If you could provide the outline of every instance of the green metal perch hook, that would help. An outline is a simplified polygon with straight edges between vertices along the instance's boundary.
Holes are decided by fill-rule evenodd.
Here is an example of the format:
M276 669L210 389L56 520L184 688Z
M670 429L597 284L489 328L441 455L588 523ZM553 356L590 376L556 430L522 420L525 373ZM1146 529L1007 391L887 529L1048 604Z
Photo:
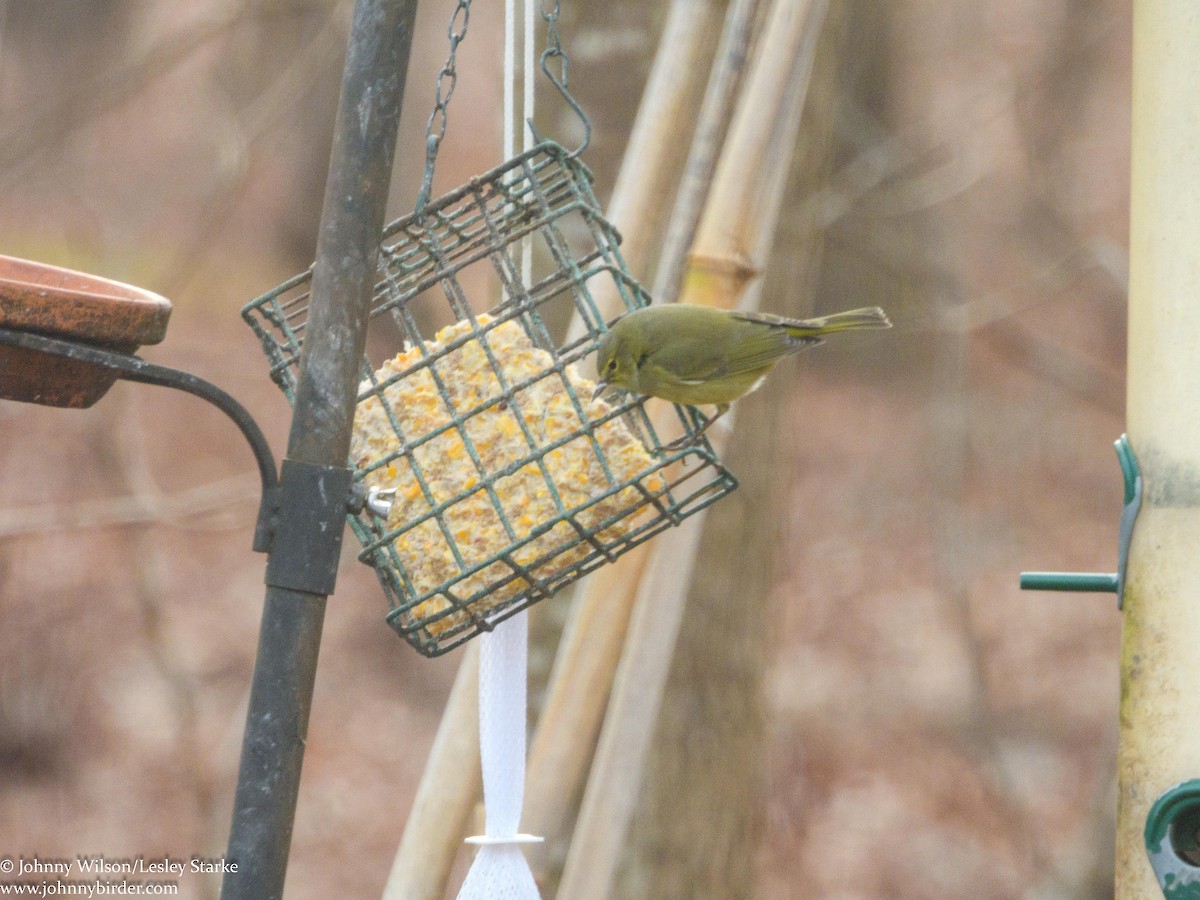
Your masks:
M1124 433L1114 444L1124 479L1124 508L1120 520L1118 540L1118 567L1116 573L1024 572L1020 574L1020 587L1024 590L1038 590L1084 592L1111 592L1117 595L1118 609L1123 608L1123 596L1128 553L1135 521L1142 502L1143 481L1137 461L1127 437Z

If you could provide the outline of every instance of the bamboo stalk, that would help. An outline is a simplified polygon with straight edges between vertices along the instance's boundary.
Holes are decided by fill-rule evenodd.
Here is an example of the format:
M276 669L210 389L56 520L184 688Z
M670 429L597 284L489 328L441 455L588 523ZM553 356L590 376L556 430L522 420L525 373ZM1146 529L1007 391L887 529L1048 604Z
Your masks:
M803 110L803 105L828 0L774 0L751 72L739 102L714 178L714 184L690 254L689 266L683 277L682 302L724 306L736 301L757 277L772 241Z
M635 597L649 554L649 545L643 544L629 551L620 560L592 574L581 586L555 661L547 698L530 750L524 816L526 830L546 837L546 843L527 847L527 855L540 881L552 881L564 862L570 838L570 830L592 759L634 604L622 599Z
M684 282L684 299L727 307L737 304L758 272L773 237L816 48L826 9L825 0L775 0L722 154L697 237L696 254ZM644 763L657 716L690 583L690 571L706 516L700 513L658 540L648 573L638 594L637 605L618 673L558 895L561 900L599 900L608 896L642 780ZM729 229L730 215L739 227Z
M640 786L649 740L654 733L663 687L682 617L682 607L705 517L697 514L658 539L652 567L638 588L634 613L589 781L588 790L569 850L558 896L561 900L600 899L611 896L610 887ZM666 559L678 561L678 565L662 565Z
M761 0L732 0L727 11L721 39L698 119L697 126L660 256L653 292L659 303L672 302L677 299L689 251L692 245L732 114L758 14L765 5Z
M622 236L622 254L627 266L636 279L645 277L664 229L664 219L683 164L681 135L687 135L696 119L695 111L704 82L700 74L708 70L721 29L722 0L673 0L609 203L605 215ZM600 284L593 298L604 319L613 319L624 310L615 286ZM583 336L585 324L579 315L574 316L568 334L568 342Z
M1195 398L1200 376L1200 304L1196 299L1200 268L1200 119L1190 111L1196 84L1200 82L1200 15L1195 4L1181 0L1140 0L1134 4L1129 324L1127 400L1128 433L1144 477L1144 499L1134 532L1127 571L1122 635L1116 876L1116 896L1122 900L1163 897L1148 860L1143 836L1148 810L1157 796L1178 782L1200 776L1200 639L1200 554L1200 407Z
M718 0L672 0L660 42L661 49L654 60L606 214L623 237L624 261L637 278L643 275L648 268L670 208L670 201L684 160L681 134L686 135L696 118L695 110L705 81L695 75L708 69L721 31L723 3Z
M420 783L382 896L384 900L441 900L470 818L482 790L479 759L478 694L479 646L471 643L466 649Z

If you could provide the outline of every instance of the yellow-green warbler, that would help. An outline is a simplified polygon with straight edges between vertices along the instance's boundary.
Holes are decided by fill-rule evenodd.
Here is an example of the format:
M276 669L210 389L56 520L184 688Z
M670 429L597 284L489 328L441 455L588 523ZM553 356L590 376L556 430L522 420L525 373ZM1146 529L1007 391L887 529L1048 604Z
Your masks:
M731 402L757 388L779 359L819 343L824 335L847 330L888 328L892 326L883 310L877 307L857 309L806 320L791 319L759 313L739 312L685 304L668 304L635 310L621 317L600 340L596 364L600 379L593 397L612 386L686 405L716 405L716 415L706 423L705 428L727 411Z

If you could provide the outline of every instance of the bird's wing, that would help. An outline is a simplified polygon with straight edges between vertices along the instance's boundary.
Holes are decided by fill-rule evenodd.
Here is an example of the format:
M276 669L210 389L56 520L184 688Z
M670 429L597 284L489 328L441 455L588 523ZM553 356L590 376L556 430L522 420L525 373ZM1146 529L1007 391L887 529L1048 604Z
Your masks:
M734 376L766 369L783 357L806 345L820 342L819 338L794 338L781 329L758 324L744 329L734 340L717 342L694 340L675 340L662 343L657 350L650 354L652 363L661 371L669 372L675 382L687 384L701 384L725 376Z
M764 317L763 319L745 318L738 340L734 342L726 360L727 371L732 375L759 370L771 366L780 359L805 347L821 343L821 338L815 337L790 335L784 328L772 321L776 317Z
M710 342L677 338L661 342L649 355L651 364L659 371L669 373L675 381L686 384L699 384L728 373L726 356Z

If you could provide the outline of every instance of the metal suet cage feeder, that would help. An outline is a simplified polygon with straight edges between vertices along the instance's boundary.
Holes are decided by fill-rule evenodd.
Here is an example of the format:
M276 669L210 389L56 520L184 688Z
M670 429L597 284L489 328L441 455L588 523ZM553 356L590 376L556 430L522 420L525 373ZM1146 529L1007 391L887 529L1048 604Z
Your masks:
M618 250L619 235L599 212L588 170L569 152L546 141L384 228L371 322L394 322L405 349L378 368L364 357L351 458L356 483L394 496L387 517L365 510L349 518L363 548L359 558L374 568L389 600L388 622L422 654L439 655L561 588L731 491L737 484L700 433L701 420L695 410L676 406L682 439L662 442L639 397L605 403L577 369L607 329L595 298L598 289L614 289L626 311L647 305L649 298L628 272ZM272 378L292 400L309 306L310 269L251 302L242 313L263 342ZM572 314L584 325L578 337L561 338ZM483 313L477 294L502 298ZM521 255L533 252L535 266L523 268Z

